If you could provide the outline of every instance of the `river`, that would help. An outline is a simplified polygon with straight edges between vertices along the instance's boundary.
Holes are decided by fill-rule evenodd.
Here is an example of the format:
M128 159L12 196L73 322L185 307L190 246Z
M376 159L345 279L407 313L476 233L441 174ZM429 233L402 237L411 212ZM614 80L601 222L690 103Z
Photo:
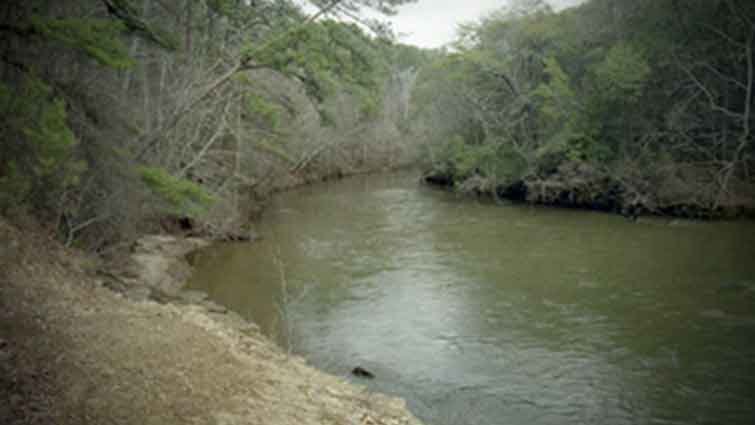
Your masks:
M370 389L404 397L414 413L427 423L444 425L559 424L754 424L755 415L755 223L746 221L706 223L655 218L631 222L619 216L593 212L478 201L420 185L415 174L358 177L303 188L277 196L258 225L262 240L252 244L219 245L202 255L190 286L209 292L210 298L256 321L266 332L320 368L367 385ZM350 377L349 371L358 365L376 374L374 381Z

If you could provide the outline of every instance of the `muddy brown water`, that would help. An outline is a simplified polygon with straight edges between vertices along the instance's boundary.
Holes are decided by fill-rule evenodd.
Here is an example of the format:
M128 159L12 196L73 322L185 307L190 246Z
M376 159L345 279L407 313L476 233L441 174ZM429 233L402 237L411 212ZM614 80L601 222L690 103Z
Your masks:
M264 330L318 367L346 377L355 365L375 374L373 381L351 377L372 389L404 397L415 414L429 424L754 424L755 414L755 223L747 221L706 223L655 218L634 223L617 216L593 212L480 202L420 185L416 175L408 174L358 177L305 188L277 196L259 225L260 243L216 246L201 256L191 287L206 290L211 298L256 321Z

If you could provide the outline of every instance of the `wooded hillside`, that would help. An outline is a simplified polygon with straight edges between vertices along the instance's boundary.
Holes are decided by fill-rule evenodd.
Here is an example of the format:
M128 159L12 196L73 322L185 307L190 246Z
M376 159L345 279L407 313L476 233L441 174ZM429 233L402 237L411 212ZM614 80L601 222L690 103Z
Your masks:
M510 6L462 29L455 50L421 73L417 96L416 123L427 144L431 179L469 191L482 191L531 201L621 211L634 215L638 211L689 216L715 216L733 214L755 207L755 149L753 138L755 3L742 0L588 0L578 7L556 12L541 0L510 1Z
M279 188L339 174L397 166L413 159L414 149L403 136L402 127L407 118L409 96L421 50L395 44L379 24L362 18L365 9L391 14L405 0L310 2L308 10L289 0L92 0L34 1L9 0L0 5L0 96L2 149L0 159L0 213L35 216L60 235L64 241L94 250L112 246L167 219L194 219L203 232L219 235L236 232L258 208L259 199Z

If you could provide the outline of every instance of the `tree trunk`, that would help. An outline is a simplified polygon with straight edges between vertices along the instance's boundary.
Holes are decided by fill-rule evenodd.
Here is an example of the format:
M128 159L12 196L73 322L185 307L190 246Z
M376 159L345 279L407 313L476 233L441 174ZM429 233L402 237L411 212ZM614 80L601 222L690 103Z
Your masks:
M193 35L192 31L193 27L193 7L195 0L186 0L186 11L185 34L185 52L187 56L187 60L190 65L192 62Z
M143 128L145 133L150 133L152 130L152 114L150 109L151 99L148 70L150 64L148 55L149 53L147 44L143 44L142 49L142 53L143 59L141 63L141 71L143 103ZM143 16L145 17L149 16L151 3L151 0L143 0Z

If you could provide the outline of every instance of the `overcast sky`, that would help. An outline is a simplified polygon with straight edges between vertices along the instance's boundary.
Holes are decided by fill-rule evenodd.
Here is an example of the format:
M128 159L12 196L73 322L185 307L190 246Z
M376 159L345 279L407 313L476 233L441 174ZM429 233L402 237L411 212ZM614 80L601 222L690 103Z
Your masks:
M461 23L473 21L490 12L503 7L507 4L507 0L419 0L418 2L402 7L398 15L388 19L393 23L395 31L400 34L408 34L400 39L401 42L429 48L439 47L453 40L457 25ZM581 0L549 0L558 8L577 4Z

